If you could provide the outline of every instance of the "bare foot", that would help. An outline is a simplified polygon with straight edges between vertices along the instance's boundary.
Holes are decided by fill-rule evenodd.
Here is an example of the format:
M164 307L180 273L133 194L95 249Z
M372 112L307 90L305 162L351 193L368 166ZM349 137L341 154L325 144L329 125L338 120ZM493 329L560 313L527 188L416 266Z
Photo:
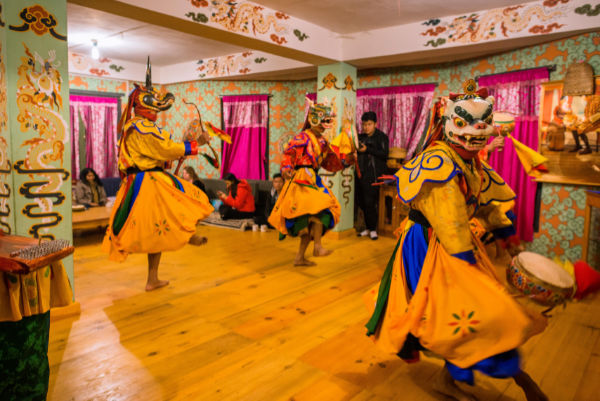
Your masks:
M163 280L159 280L155 282L149 282L146 284L145 291L150 291L155 290L162 287L167 286L169 283L169 281Z
M206 244L208 240L206 237L200 236L195 234L190 238L189 243L192 245L198 246Z
M539 387L527 373L523 371L514 376L515 383L522 388L525 394L527 401L548 401L548 398L542 391Z
M477 398L475 396L464 391L458 387L450 374L444 367L442 369L435 379L432 385L435 390L440 393L453 399L460 401L477 401Z
M315 247L313 253L314 256L317 257L321 257L330 255L333 251L326 249L322 247Z
M297 260L294 261L294 266L315 266L316 264L316 263L311 261L304 258L303 259Z

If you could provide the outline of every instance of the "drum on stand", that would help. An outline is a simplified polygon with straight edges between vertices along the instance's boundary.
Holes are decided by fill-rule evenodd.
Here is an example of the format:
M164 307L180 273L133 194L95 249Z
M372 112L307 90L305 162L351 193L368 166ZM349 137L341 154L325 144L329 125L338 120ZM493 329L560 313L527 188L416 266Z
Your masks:
M510 265L507 270L507 281L526 297L539 304L550 307L545 312L547 312L557 305L564 304L571 299L574 293L575 283L573 277L553 261L541 255L530 252L522 252L513 258Z

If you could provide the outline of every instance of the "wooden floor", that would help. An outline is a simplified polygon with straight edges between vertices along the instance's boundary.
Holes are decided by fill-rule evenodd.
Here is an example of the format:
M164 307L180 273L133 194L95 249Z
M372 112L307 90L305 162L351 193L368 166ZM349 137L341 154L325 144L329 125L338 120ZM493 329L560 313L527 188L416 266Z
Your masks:
M171 286L151 293L143 292L146 269L145 255L133 255L123 264L111 263L100 250L98 235L76 239L75 266L75 294L82 307L81 317L54 321L51 326L49 356L51 368L49 400L73 401L86 400L295 400L353 401L382 400L445 400L428 386L443 362L426 358L418 364L408 365L394 357L381 353L365 335L364 324L368 317L360 296L378 281L394 245L393 240L382 238L378 241L352 238L325 241L335 251L333 255L319 260L317 267L293 268L290 263L297 245L294 238L279 242L275 233L245 232L201 226L200 231L210 239L205 247L187 246L179 251L162 255L161 276L171 281ZM541 385L552 401L573 400L600 400L600 300L598 296L568 306L556 312L545 332L529 341L523 348L525 368ZM523 396L511 380L494 380L478 375L476 388L465 386L482 400L523 400Z

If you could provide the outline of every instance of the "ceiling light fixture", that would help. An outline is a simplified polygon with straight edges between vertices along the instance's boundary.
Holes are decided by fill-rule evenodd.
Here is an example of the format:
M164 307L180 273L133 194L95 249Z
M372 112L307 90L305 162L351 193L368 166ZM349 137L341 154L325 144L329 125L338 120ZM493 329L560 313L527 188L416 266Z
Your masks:
M94 60L98 60L100 57L99 51L98 48L98 43L96 39L92 39L93 47L92 46L91 56Z

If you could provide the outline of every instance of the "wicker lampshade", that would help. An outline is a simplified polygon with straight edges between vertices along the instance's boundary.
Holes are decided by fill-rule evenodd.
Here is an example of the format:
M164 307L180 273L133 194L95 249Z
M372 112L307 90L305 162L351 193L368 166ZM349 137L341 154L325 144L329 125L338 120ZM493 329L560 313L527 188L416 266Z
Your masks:
M386 164L389 168L396 169L400 168L402 164L402 160L406 157L406 149L398 147L391 147L389 150L388 159Z
M592 66L586 62L582 62L571 64L568 68L564 80L563 95L568 96L589 95L594 93L594 72Z

